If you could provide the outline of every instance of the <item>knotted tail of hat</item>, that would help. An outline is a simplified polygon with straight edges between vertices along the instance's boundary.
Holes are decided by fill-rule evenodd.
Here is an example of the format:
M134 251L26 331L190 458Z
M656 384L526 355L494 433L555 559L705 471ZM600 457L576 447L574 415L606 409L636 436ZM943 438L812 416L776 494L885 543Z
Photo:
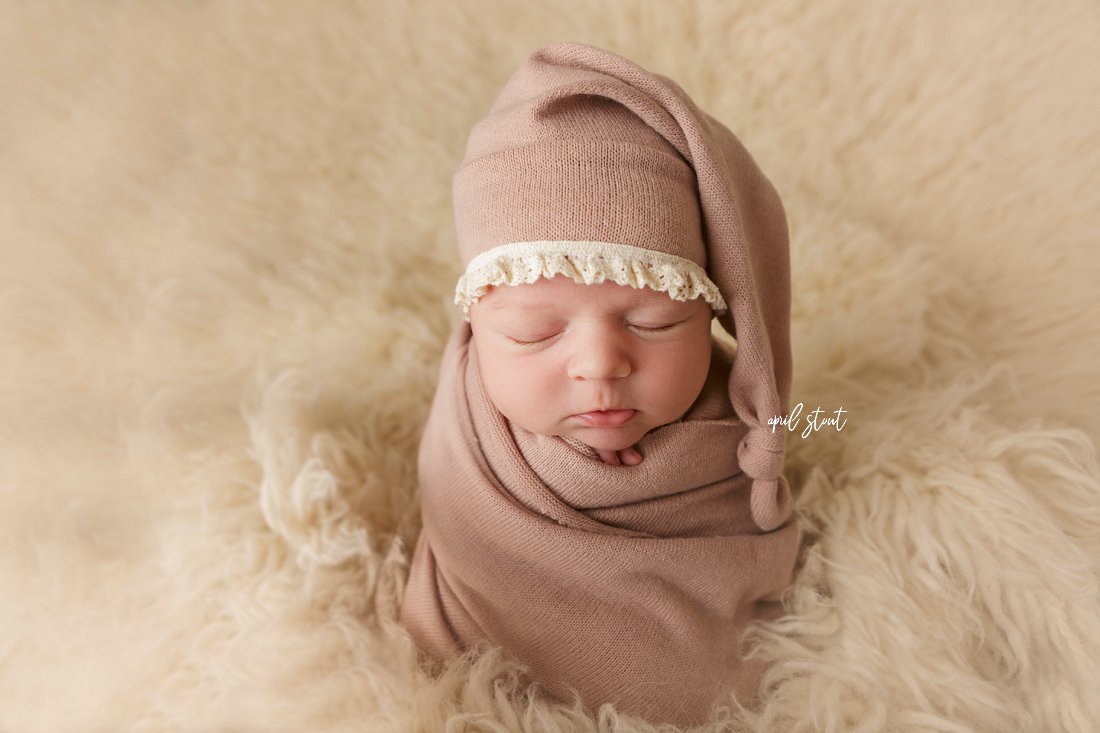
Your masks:
M781 526L791 514L791 494L783 473L786 429L769 426L769 418L786 415L791 380L789 231L780 197L735 134L699 108L676 82L609 51L576 42L552 42L533 51L508 81L489 114L472 130L465 159L454 179L456 228L464 264L471 265L459 286L457 300L467 305L492 284L525 282L562 272L582 283L606 278L640 287L647 284L680 299L703 296L711 303L723 328L738 342L728 388L731 404L749 430L736 449L741 468L752 480L751 508L754 521L765 532ZM632 230L602 212L611 211L617 195L644 220ZM563 200L589 202L601 216L576 219L572 204L545 215ZM551 200L565 188L578 198ZM634 241L623 243L623 231L634 232ZM502 273L505 254L513 267ZM558 236L544 236L559 225ZM584 253L570 258L562 251Z

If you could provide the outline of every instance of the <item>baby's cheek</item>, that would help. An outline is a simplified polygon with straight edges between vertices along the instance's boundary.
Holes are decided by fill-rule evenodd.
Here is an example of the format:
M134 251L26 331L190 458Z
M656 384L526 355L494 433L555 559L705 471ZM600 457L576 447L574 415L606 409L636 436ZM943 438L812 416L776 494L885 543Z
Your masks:
M502 414L516 424L531 432L542 433L548 429L548 425L557 419L557 413L563 410L560 386L553 384L545 366L530 358L520 359L499 354L498 358L487 361L482 368L482 380L489 395Z
M682 349L671 349L659 352L651 357L649 361L649 367L654 375L658 375L662 382L670 388L674 389L682 384L688 376L697 374L696 360L692 358Z
M671 419L675 419L695 401L702 388L709 370L710 360L709 350L700 348L696 345L685 345L678 349L662 352L653 359L651 366L656 384L650 385L660 396L661 402L668 410L677 414Z

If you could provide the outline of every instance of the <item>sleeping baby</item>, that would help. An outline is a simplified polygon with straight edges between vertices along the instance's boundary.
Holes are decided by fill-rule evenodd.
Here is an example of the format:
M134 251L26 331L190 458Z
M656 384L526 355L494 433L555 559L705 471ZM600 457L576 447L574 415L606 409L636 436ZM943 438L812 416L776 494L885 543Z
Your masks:
M534 50L505 85L488 116L475 125L453 182L455 225L464 270L455 291L465 316L448 339L419 455L421 529L401 606L401 621L427 660L442 663L484 642L503 648L546 693L568 702L576 695L592 712L607 703L624 713L685 726L705 722L716 704L753 704L765 663L745 659L738 641L750 622L778 617L782 593L791 583L801 532L783 470L785 430L772 431L768 419L786 414L790 382L788 229L779 195L732 132L697 107L676 83L607 50L561 41ZM735 351L711 336L713 318L737 341Z

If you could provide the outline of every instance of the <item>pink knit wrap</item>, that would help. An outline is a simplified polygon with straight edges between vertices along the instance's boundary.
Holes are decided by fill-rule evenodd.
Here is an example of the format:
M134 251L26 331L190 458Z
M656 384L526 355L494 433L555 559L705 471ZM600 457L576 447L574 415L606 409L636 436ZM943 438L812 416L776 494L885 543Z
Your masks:
M728 400L729 355L720 342L714 342L711 370L701 395L681 420L650 431L637 444L645 459L635 467L603 464L593 450L574 440L532 434L508 421L490 402L481 383L468 323L456 328L446 347L438 387L423 438L419 464L423 528L417 544L401 608L401 622L428 656L444 661L485 638L530 667L530 677L564 700L573 686L592 710L609 701L621 711L656 721L693 724L705 719L716 696L733 691L748 705L764 668L737 659L738 636L752 618L772 618L781 612L778 596L791 580L801 529L791 518L774 531L762 532L750 518L750 480L739 468L734 446L746 431Z
M442 661L486 639L529 667L531 678L560 697L575 689L592 710L605 702L654 721L700 723L725 692L749 705L764 667L738 658L738 639L751 619L771 619L781 612L778 595L790 584L801 533L783 471L785 430L768 427L768 418L786 414L790 380L788 231L780 197L732 132L697 107L678 85L613 53L579 43L553 43L533 51L505 86L489 115L472 130L467 155L454 180L456 228L465 271L456 300L468 306L489 286L512 286L561 273L583 283L605 278L682 298L707 297L724 328L738 340L735 355L715 340L708 382L683 418L649 431L636 446L645 459L636 466L604 464L593 449L571 438L531 434L508 420L487 397L466 321L459 324L446 345L437 390L422 440L419 463L422 526L401 608L401 621L427 656Z

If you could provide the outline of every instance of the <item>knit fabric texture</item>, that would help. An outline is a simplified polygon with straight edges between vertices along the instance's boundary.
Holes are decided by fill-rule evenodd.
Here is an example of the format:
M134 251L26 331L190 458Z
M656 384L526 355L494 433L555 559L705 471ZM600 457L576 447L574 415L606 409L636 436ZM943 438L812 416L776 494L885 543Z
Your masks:
M608 280L667 293L675 299L706 298L724 329L738 341L735 354L716 347L706 385L688 414L643 436L637 447L645 458L638 466L606 466L594 450L572 439L531 434L508 421L494 406L482 386L468 321L459 322L448 343L419 454L422 524L401 613L405 625L428 656L443 660L487 638L530 667L533 678L560 695L575 688L590 707L610 701L625 711L681 723L702 720L716 696L726 689L749 701L762 668L738 658L735 642L749 620L778 613L777 595L789 584L800 534L783 468L785 430L770 427L769 418L785 415L792 371L789 337L790 285L787 220L778 194L733 133L699 108L675 82L608 51L580 43L557 42L535 49L506 83L488 115L474 126L453 184L456 233L465 271L456 288L456 301L467 307L493 285L513 286L562 273L583 284Z
M782 613L780 595L791 581L802 530L792 515L778 528L764 533L750 517L750 483L731 448L748 430L733 412L726 389L732 358L719 341L713 343L711 369L701 394L682 419L647 432L637 444L645 459L637 466L613 466L600 461L595 451L573 439L532 434L507 420L492 404L482 385L469 323L456 328L446 346L439 385L430 411L419 459L423 527L417 542L400 610L400 620L429 659L442 663L486 639L529 668L528 677L553 696L569 702L574 690L592 711L609 702L621 712L684 726L703 722L728 692L750 707L766 665L757 659L742 660L739 638L749 620L774 618Z

